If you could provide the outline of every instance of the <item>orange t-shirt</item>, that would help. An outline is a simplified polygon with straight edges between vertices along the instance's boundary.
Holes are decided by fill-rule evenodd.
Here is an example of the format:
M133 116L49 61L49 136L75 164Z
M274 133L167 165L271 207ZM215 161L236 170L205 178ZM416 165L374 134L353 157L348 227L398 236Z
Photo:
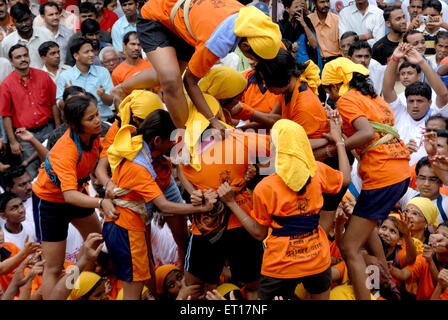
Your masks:
M342 189L343 177L341 172L333 169L321 162L317 162L317 170L310 183L306 188L306 192L301 195L289 188L277 174L270 175L262 180L255 188L253 194L253 209L250 215L261 225L276 228L283 228L271 217L304 216L318 215L323 205L322 192L336 194ZM325 231L319 226L312 231L292 236L275 236L271 234L266 241L266 248L264 252L261 274L276 278L297 278L317 274L324 271L329 267L331 262L330 245Z
M235 0L205 1L192 1L190 5L189 20L190 27L196 39L191 36L184 22L184 11L182 5L178 10L174 18L174 23L175 28L171 25L170 16L171 10L177 1L175 0L160 0L156 1L147 1L141 10L141 14L144 19L149 19L157 21L161 23L196 49L188 64L188 66L192 73L199 78L203 78L210 69L219 59L219 58L208 49L205 44L218 26L227 18L233 14L238 12L244 5Z
M251 196L249 192L245 187L246 183L244 176L249 163L255 163L255 156L269 156L270 152L269 136L242 132L238 130L228 130L228 136L223 140L214 142L209 148L204 150L201 155L201 170L197 171L189 165L179 165L186 179L192 183L197 189L206 190L211 189L216 191L222 183L227 182L235 189L235 199L240 207L249 214L252 208ZM227 229L233 229L242 226L237 217L232 213L229 218ZM193 234L200 235L201 233L193 221L192 228Z
M116 86L128 79L133 75L148 68L152 68L152 64L150 62L143 59L140 59L139 64L135 66L131 66L126 64L125 61L124 61L117 66L113 71L111 75L114 86Z
M411 283L415 282L418 283L416 298L418 300L429 300L434 290L434 286L432 280L431 273L429 269L429 264L422 254L419 254L416 259L413 265L405 266L411 273L411 278L406 283Z
M329 133L329 128L328 117L318 97L306 83L303 83L297 79L290 101L286 101L285 95L281 95L279 98L282 108L282 118L291 120L301 125L307 133L308 138L313 139L322 138L322 133Z
M256 80L252 80L255 76L254 70L250 69L241 73L248 82L248 86L246 88L240 101L241 103L245 103L251 107L255 110L265 113L270 113L276 104L278 100L279 96L272 93L261 85L256 82Z
M112 182L120 188L129 189L133 191L120 197L121 200L135 201L144 200L146 204L162 194L163 193L151 174L146 168L139 164L134 163L128 160L125 160L117 167L112 176ZM128 230L139 232L143 232L146 230L145 225L139 214L127 208L116 206L115 207L119 213L119 217L115 220L108 218L104 221L113 221L119 226Z
M72 137L72 129L66 131L49 152L49 159L54 172L60 181L60 189L52 181L44 168L45 161L41 166L37 179L33 184L33 192L41 199L52 202L65 203L63 191L76 190L82 193L83 187L78 184L78 180L88 177L95 167L99 156L100 142L100 137L98 136L91 142L91 146L82 145L82 160L78 163L79 157L78 150Z
M1 250L9 252L9 256L5 259L1 261L1 262L9 258L14 256L20 252L21 250L14 244L10 242L5 242L2 249L0 249ZM7 289L12 280L14 274L14 270L11 273L5 274L0 275L0 286L1 286L4 293Z
M410 180L409 187L413 189L417 190L416 179L416 168L417 162L410 167ZM446 185L442 185L439 189L439 193L444 195L448 195L448 189L444 186Z
M101 148L100 159L108 156L107 153L108 148L113 144L114 140L115 137L120 128L118 122L120 121L116 120L115 120L112 125L109 129L104 137L104 138L101 143Z
M358 171L358 173L362 180L362 190L369 190L381 188L401 182L410 176L409 171L409 152L402 140L394 139L386 143L381 144L369 150L362 156ZM362 116L366 117L369 121L373 121L393 126L395 122L392 110L388 104L378 95L374 100L369 96L365 96L355 89L352 89L340 97L337 103L338 109L343 121L343 131L349 137L355 134L356 130L352 125L353 121ZM380 138L380 134L375 131L375 139L355 150L358 154L373 142ZM385 135L381 132L381 136Z

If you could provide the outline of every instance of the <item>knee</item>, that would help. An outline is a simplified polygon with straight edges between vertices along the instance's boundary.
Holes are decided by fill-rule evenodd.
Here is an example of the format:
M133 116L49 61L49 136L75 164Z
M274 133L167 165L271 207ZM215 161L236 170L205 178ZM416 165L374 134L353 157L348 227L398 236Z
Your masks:
M354 245L346 242L343 238L339 246L342 257L345 261L352 259L357 253L358 250L353 246Z
M178 90L183 88L183 84L182 79L178 73L174 72L164 72L159 75L160 83L160 84L163 88L165 94L169 94L177 91Z

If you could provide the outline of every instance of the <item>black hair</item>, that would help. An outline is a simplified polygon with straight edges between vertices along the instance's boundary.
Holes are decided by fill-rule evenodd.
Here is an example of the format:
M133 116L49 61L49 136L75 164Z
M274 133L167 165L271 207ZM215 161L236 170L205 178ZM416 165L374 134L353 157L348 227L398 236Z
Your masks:
M421 69L420 66L416 65L411 63L406 60L405 59L401 65L400 64L399 71L400 71L405 68L410 67L415 69L418 74L421 73Z
M130 31L126 33L123 37L123 44L126 45L127 45L130 40L130 36L133 35L137 36L137 32L135 31Z
M10 60L12 59L12 55L13 51L15 51L17 49L21 48L25 48L29 54L29 49L23 44L18 43L14 45L9 49L8 54L8 56Z
M369 96L374 99L378 96L369 77L361 74L357 72L353 72L352 80L349 82L350 87L354 88L361 92L364 96Z
M436 130L437 136L438 137L446 138L448 143L448 130Z
M389 21L391 13L392 12L395 10L402 10L401 6L393 5L394 6L389 6L385 8L383 12L383 16L385 21Z
M441 31L437 32L437 33L435 37L435 44L437 44L440 38L441 39L448 39L448 31Z
M292 53L293 47L293 42L288 39L284 38L282 38L282 42L285 46L287 51L291 53Z
M448 129L448 118L441 115L441 114L437 114L429 117L428 118L425 122L425 126L427 126L428 122L432 120L442 120L445 124L445 129Z
M416 0L409 0L409 4L410 6L412 2ZM418 1L422 1L422 5L423 5L423 1L421 0Z
M135 3L136 5L137 3L137 1L135 0L119 0L121 6L123 6L126 2L130 2L131 1Z
M70 52L72 56L73 57L75 53L78 53L82 46L86 44L90 44L93 48L93 43L90 39L86 39L86 38L81 37L79 38L74 39L70 47Z
M92 102L90 97L84 96L75 96L68 99L65 104L64 109L64 116L65 120L69 126L74 128L75 132L79 133L83 132L81 121L87 108L89 107Z
M109 4L113 1L111 0L104 0L103 5L104 8L106 8L108 4ZM121 5L121 2L120 3Z
M59 12L61 12L62 8L59 8L59 7L56 2L49 1L41 4L40 3L39 12L42 17L45 13L45 8L48 7L56 7Z
M100 30L100 26L98 22L96 20L92 19L87 19L81 23L81 33L84 37L87 34L91 33L95 33L99 31Z
M91 102L97 106L98 102L97 98L90 92L86 91L85 95L89 98Z
M62 100L65 102L69 96L81 95L85 95L86 93L85 89L81 87L74 85L64 88Z
M413 95L418 95L423 97L427 99L428 101L432 99L432 92L431 87L425 82L417 81L407 86L405 90L405 97L408 98L408 96Z
M363 49L367 49L371 57L372 55L372 49L370 45L369 45L367 41L356 41L350 45L348 53L348 56L353 56L354 52L355 51Z
M261 61L258 62L255 68L256 73L263 79L267 87L271 87L282 88L288 85L290 81L291 76L295 76L298 77L306 69L307 65L302 63L297 63L294 57L289 52L282 48L281 47L277 55L274 59Z
M422 11L423 10L425 10L427 8L433 8L440 13L442 10L442 6L440 1L438 0L425 0L423 3Z
M88 300L93 293L103 282L104 281L103 278L99 278L98 280L90 290L82 296L81 296L79 300Z
M9 192L7 191L1 194L0 195L0 212L5 212L6 207L9 201L10 201L17 198L21 199L19 195L13 192Z
M438 225L436 230L437 230L441 227L445 227L448 228L448 220L444 220L443 222L439 223L439 225Z
M359 37L357 33L353 31L348 31L344 33L343 33L341 37L340 36L340 41L341 41L349 37L354 36L355 38L355 42L358 41L359 41Z
M311 176L310 176L307 181L304 185L297 193L299 196L303 195L306 191L307 186L311 183Z
M96 14L94 15L97 15L97 11L94 4L86 1L87 2L82 2L79 6L79 14L84 13L89 13L91 12Z
M176 128L168 112L164 110L158 109L150 113L143 122L138 130L137 130L136 134L140 134L143 136L143 140L148 143L154 138L158 136L163 139L170 138L171 134Z
M404 33L403 37L403 41L404 43L408 43L408 36L410 35L417 34L421 34L422 32L415 29L413 30L411 30Z
M398 226L397 218L393 216L390 216L390 215L385 218L387 219L384 219L381 223L381 225L385 222L383 221L390 220L398 230L400 238L404 237L403 236L402 232L399 231Z
M27 172L25 167L21 165L15 165L8 168L4 171L2 172L1 177L1 185L4 190L6 190L6 188L13 188L14 186L14 179L22 176Z
M46 57L47 54L50 49L55 47L59 47L59 46L56 42L52 41L46 41L39 46L38 50L40 57Z
M420 175L419 174L420 169L423 167L428 167L432 168L432 166L431 164L428 156L424 156L426 157L422 157L417 163L415 168L416 176Z
M16 4L12 6L10 10L10 14L14 21L15 20L20 20L26 15L30 15L32 18L32 13L29 7L29 6L26 5L20 2L17 2Z

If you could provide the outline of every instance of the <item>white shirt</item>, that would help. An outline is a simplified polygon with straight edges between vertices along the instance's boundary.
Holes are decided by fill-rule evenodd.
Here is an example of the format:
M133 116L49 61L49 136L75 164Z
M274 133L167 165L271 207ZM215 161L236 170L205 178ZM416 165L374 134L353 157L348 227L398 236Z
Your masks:
M10 62L7 58L1 57L0 58L0 83L14 70Z
M155 222L155 219L152 219L151 224L151 242L155 267L166 264L170 264L177 265L179 260L178 259L178 248L171 231L166 222L162 228Z
M438 65L436 61L436 56L435 54L433 55L428 56L427 55L426 60L434 70Z
M0 56L7 58L9 58L8 55L9 49L13 46L18 43L26 45L29 51L30 63L31 68L41 69L43 65L42 61L39 54L38 49L41 44L47 41L55 41L55 37L48 29L41 27L33 27L33 34L29 40L22 39L16 30L7 36L1 43Z
M66 56L68 52L69 54L68 42L70 38L74 33L74 31L61 24L60 24L57 32L55 36L54 34L55 40L55 41L59 46L61 61L66 61Z
M448 108L439 109L436 105L431 105L427 113L421 120L417 121L413 119L407 110L407 105L403 103L401 99L397 97L395 101L389 104L394 114L395 120L395 126L400 136L400 138L406 145L412 138L419 144L419 148L417 152L411 154L411 159L409 164L412 165L420 160L420 158L426 155L426 151L422 142L422 133L425 129L425 122L430 116L441 113L440 114L446 117L448 114Z
M238 55L236 53L232 52L223 58L219 59L219 61L212 67L226 66L230 67L236 70L237 71L239 71L240 59Z
M383 82L385 70L387 66L385 65L380 64L379 62L372 58L370 61L368 68L369 70L369 77L371 80L373 84L376 93L380 95L382 91Z
M358 35L370 33L372 34L374 38L367 41L371 47L378 41L385 36L385 22L383 16L383 11L376 6L369 5L364 15L358 10L355 4L353 4L343 9L339 14L339 34L342 36L345 32L350 31L355 31Z
M342 9L351 5L355 4L355 0L330 0L330 11L336 14L339 14ZM376 0L369 0L369 5L377 6Z
M26 220L22 222L22 231L16 234L10 233L4 225L3 227L4 237L4 241L6 242L10 242L14 244L21 250L23 249L25 241L27 236L29 237L28 241L30 242L34 242L36 241L35 228L34 223Z
M64 9L61 14L60 19L60 23L68 28L73 31L76 32L80 25L78 17L75 14ZM45 25L45 21L44 20L40 14L37 14L33 21L33 26L40 27L44 26Z
M41 70L42 70L48 73L48 74L55 84L57 83L57 80L61 72L62 72L71 68L70 66L65 64L61 64L58 69L56 74L51 73L47 68L46 65L43 66ZM63 61L65 60L60 60Z
M26 221L32 222L34 225L34 215L33 210L32 197L30 197L24 202L23 203L24 207L26 211Z

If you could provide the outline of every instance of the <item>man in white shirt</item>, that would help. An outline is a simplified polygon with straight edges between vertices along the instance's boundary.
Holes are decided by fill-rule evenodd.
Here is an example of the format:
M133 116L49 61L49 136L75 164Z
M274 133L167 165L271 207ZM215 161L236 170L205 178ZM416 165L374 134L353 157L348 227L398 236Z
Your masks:
M80 22L77 16L74 14L64 9L66 2L66 0L53 0L58 6L60 9L60 23L74 32L79 28ZM45 24L44 20L42 16L39 15L34 19L33 24L34 26L39 27L43 26Z
M71 67L67 65L61 63L61 57L59 45L53 41L47 41L42 44L39 48L39 54L41 58L44 63L42 70L48 73L51 78L54 82L56 84L59 76L61 72L70 69Z
M368 41L369 45L371 46L385 36L385 23L383 15L383 11L376 6L370 5L368 0L356 0L354 4L343 9L339 14L339 34L341 35L348 31L355 31L359 36L359 40Z
M395 120L395 125L401 138L411 152L411 156L410 165L414 164L426 153L422 144L422 134L425 129L425 121L432 115L439 113L447 117L448 108L445 107L448 101L448 90L440 78L422 56L415 48L410 48L405 44L400 44L394 51L385 71L383 86L383 95L384 99L390 106L394 114ZM436 94L436 107L431 107L432 101L432 96L431 87L426 83L418 81L408 85L405 90L406 102L405 106L397 95L394 89L396 72L399 61L405 57L408 62L419 66L422 71L425 75Z
M15 26L17 30L7 36L2 42L0 52L0 56L7 58L8 57L8 53L11 47L19 43L24 45L29 49L30 63L30 68L42 69L43 63L39 56L38 49L43 42L51 40L54 41L54 36L48 29L40 27L32 27L32 15L29 7L19 2L11 8L10 12Z
M43 18L45 23L45 27L53 33L56 42L59 46L60 53L62 61L65 61L68 48L68 41L74 33L74 31L61 24L60 23L60 10L56 3L50 1L45 3L41 4L40 9L40 14Z
M355 0L330 0L330 11L335 14L339 14L344 8L354 4L355 2ZM377 6L377 4L376 0L369 0L369 4L373 6Z
M372 49L369 44L365 41L359 41L352 44L349 49L348 54L349 58L355 63L363 65L370 70L369 77L374 87L376 93L381 94L383 82L384 74L386 67L385 65L381 65L379 62L372 58Z

